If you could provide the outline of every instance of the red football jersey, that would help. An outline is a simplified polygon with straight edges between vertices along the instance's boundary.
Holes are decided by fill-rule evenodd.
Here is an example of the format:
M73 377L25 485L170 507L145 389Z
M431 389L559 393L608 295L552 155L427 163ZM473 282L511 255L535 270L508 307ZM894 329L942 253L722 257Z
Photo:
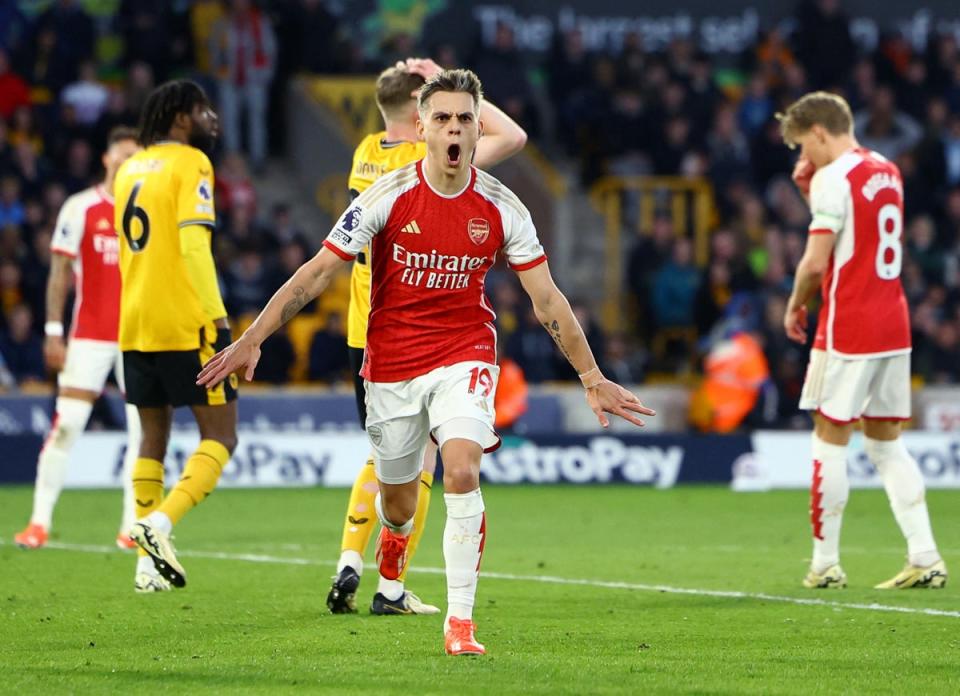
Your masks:
M422 162L416 162L381 177L357 198L325 240L324 245L345 260L353 259L369 242L371 254L371 303L364 366L360 374L372 382L394 382L409 379L443 366L465 361L496 363L495 314L484 293L484 279L501 249L513 270L526 270L546 260L528 210L511 191L490 175L473 168L467 186L458 194L446 195L434 191L422 174Z
M68 198L60 212L51 244L52 252L68 256L73 259L76 295L70 337L103 341L116 342L118 334L121 281L118 264L119 241L114 228L114 201L100 185L78 193Z
M814 347L842 357L860 358L881 357L909 352L911 347L908 307L900 279L903 256L902 240L903 222L903 185L898 167L877 153L864 149L850 151L816 172L811 184L810 203L813 216L810 226L810 234L824 233L837 235L832 257L821 287L823 302L820 313Z

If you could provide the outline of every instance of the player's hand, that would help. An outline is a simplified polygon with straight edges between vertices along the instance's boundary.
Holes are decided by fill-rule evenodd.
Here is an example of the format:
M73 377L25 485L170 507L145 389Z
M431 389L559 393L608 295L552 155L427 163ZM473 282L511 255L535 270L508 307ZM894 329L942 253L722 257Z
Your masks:
M609 428L609 420L604 413L615 414L627 421L641 427L645 425L644 421L632 414L637 413L649 416L657 415L655 411L643 405L634 394L615 383L608 380L604 380L595 386L586 390L586 401L597 417L599 422L603 428Z
M65 361L66 348L64 340L62 336L46 336L44 340L43 349L44 360L46 364L47 368L55 372L60 372L63 368Z
M803 305L795 307L788 307L784 317L784 328L787 336L792 340L801 344L806 344L807 340L808 316L807 306Z
M196 380L196 384L209 389L214 387L234 373L242 373L246 381L252 381L254 374L255 368L260 358L261 352L260 347L252 341L241 336L239 339L214 355L203 367Z
M812 162L804 157L800 157L795 164L791 177L805 199L809 199L810 187L812 178L816 170Z
M410 73L420 75L426 81L442 71L441 67L431 59L427 58L409 58L404 61L398 62L397 67L405 70ZM420 90L419 88L411 93L411 97L417 97Z

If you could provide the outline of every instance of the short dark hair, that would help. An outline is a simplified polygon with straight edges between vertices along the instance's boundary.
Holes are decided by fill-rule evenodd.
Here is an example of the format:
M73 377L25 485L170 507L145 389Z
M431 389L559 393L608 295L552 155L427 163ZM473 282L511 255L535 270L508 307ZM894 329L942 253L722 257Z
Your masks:
M110 130L107 139L107 148L120 141L130 140L139 141L139 134L136 128L121 125L115 127Z
M178 114L191 113L196 105L209 105L210 101L201 86L191 80L174 80L163 84L152 91L148 97L142 111L139 128L140 134L139 141L145 147L167 138L175 118Z
M409 72L405 69L397 67L391 67L383 71L378 77L376 84L376 101L378 106L385 115L394 114L413 101L412 93L422 87L425 81L421 75Z
M418 110L423 111L432 95L437 92L460 92L470 94L473 98L475 108L479 109L480 103L483 97L482 85L477 75L469 69L453 69L442 71L427 81L419 94L418 101Z

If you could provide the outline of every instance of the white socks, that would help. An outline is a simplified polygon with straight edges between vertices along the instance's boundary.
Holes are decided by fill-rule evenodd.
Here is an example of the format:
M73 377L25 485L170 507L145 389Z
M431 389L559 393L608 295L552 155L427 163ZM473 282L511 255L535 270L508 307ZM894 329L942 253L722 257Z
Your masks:
M448 609L445 624L445 631L451 617L470 620L475 599L479 568L486 536L484 506L480 488L465 494L444 494L447 516L443 539L443 550L446 567L448 599Z
M812 438L813 443L813 477L811 489L811 519L814 542L812 569L816 572L821 573L839 561L839 542L843 511L849 496L849 482L847 472L846 446L835 445L827 443L814 434Z
M126 403L125 410L127 433L127 443L123 463L122 483L123 493L123 504L120 530L121 534L126 534L136 520L135 509L135 501L133 487L133 468L138 457L141 440L141 429L137 407Z
M378 518L382 525L396 534L403 536L408 536L413 528L413 522L414 518L412 517L405 523L398 526L386 519L384 512L382 508L381 496L379 492L375 498L375 508Z
M58 397L56 401L56 412L52 427L38 458L33 510L31 523L42 525L47 531L51 529L53 510L63 487L70 450L84 430L92 410L92 403L78 399L63 397Z
M940 560L932 532L925 500L925 487L919 467L907 450L901 438L890 441L883 441L865 438L865 450L871 462L876 468L883 482L896 520L907 542L910 563L915 566L926 567Z
M145 516L144 520L153 527L158 530L169 536L172 532L173 526L171 519L166 514L159 511L158 509Z
M338 561L336 571L338 575L346 566L349 566L355 570L358 575L362 575L363 569L363 558L359 553L353 550L343 550Z

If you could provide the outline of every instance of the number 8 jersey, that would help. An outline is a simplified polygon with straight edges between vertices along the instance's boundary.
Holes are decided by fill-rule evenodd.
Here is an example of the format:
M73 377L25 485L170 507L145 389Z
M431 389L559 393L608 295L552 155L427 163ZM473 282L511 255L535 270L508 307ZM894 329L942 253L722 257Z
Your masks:
M813 217L809 229L810 234L836 234L836 240L831 259L821 287L823 303L820 311L814 347L842 358L869 358L890 356L910 352L911 344L908 308L900 279L903 256L902 240L903 220L903 185L898 167L875 152L863 148L849 151L816 172L811 182L810 205Z
M213 317L207 317L198 289L210 285L193 280L181 250L181 236L188 227L205 227L208 244L215 222L213 191L214 180L212 164L200 149L166 140L140 151L124 163L118 171L115 184L115 227L120 240L120 269L122 280L119 339L120 350L153 352L197 350L200 346L202 329L212 326Z

